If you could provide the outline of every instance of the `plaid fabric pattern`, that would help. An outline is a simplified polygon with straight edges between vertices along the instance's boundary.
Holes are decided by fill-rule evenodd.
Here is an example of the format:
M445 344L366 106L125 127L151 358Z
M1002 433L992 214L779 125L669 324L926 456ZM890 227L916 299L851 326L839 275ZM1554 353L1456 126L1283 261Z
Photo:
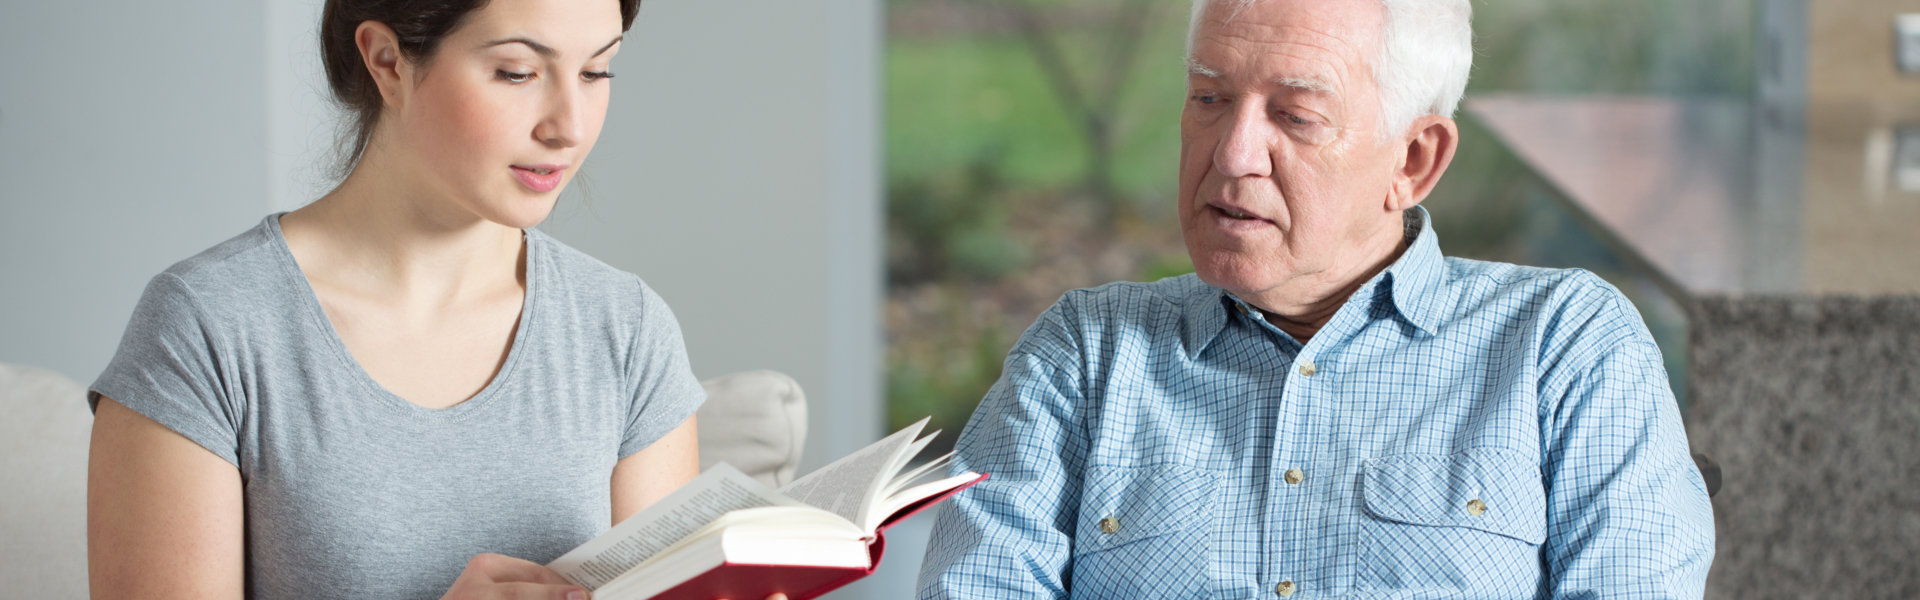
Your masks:
M941 512L921 575L919 598L1700 598L1713 552L1712 513L1702 481L1695 470L1658 350L1636 312L1617 290L1585 271L1539 269L1442 257L1423 208L1408 214L1411 246L1393 265L1361 288L1305 346L1265 321L1256 309L1189 275L1147 284L1125 283L1069 292L1025 333L958 441L955 469L992 472L993 477L957 497Z

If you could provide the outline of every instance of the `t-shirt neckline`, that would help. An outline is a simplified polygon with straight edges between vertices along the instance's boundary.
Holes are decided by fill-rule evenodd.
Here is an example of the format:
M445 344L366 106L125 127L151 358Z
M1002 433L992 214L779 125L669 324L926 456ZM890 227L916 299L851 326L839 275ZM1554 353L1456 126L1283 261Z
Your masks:
M536 326L534 310L543 274L540 247L531 231L523 230L523 242L526 254L526 280L521 311L506 358L492 378L481 390L465 400L444 408L431 408L414 403L390 391L373 378L350 352L319 301L317 294L293 255L278 221L287 212L279 212L268 216L263 224L279 262L288 278L286 282L300 299L310 319L310 325L335 357L341 367L362 388L389 408L418 417L454 419L478 411L496 396L500 396L525 350L528 338Z

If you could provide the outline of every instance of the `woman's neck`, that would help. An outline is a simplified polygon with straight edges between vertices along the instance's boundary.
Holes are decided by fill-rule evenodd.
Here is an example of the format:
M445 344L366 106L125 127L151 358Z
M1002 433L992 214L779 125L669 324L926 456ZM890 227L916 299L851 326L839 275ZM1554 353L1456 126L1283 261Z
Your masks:
M381 169L381 162L364 160L338 188L311 204L284 216L280 223L288 243L309 279L325 279L328 285L413 303L438 304L473 294L523 286L523 233L518 229L490 222L420 182L393 175L402 169Z

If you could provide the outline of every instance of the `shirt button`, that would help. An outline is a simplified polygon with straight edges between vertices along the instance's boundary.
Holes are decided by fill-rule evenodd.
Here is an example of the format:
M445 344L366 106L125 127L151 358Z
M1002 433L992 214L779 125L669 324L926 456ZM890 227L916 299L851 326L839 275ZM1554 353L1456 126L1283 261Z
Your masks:
M1107 517L1100 520L1098 524L1099 528L1103 533L1110 534L1115 534L1119 529L1119 521L1113 517Z
M1304 472L1297 468L1287 470L1284 474L1284 480L1289 484L1300 484L1304 479Z
M1300 362L1299 371L1303 376L1311 377L1317 373L1317 365L1311 360L1304 360Z
M1291 596L1296 590L1295 584L1289 580L1280 582L1275 588L1275 592L1280 596L1284 597Z
M1479 516L1485 513L1487 509L1486 503L1479 499L1473 499L1467 503L1467 509L1470 514L1474 516Z

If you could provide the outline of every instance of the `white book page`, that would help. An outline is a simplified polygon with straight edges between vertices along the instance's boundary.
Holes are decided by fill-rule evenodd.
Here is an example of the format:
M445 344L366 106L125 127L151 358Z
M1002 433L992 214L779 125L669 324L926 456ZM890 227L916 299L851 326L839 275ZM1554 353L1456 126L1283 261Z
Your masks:
M668 496L622 522L611 530L570 551L547 566L573 582L592 591L730 511L755 507L799 504L722 462L683 486Z
M838 515L853 523L864 524L862 509L877 499L884 486L892 480L904 454L915 441L915 437L928 420L924 418L910 426L786 485L779 491L790 497Z
M882 501L873 515L874 523L861 525L870 530L877 527L905 507L930 497L935 496L979 478L980 474L970 471L961 474L916 485L894 494Z
M924 464L894 478L884 489L883 497L889 497L921 481L940 477L951 462L953 454L947 453L931 460Z

